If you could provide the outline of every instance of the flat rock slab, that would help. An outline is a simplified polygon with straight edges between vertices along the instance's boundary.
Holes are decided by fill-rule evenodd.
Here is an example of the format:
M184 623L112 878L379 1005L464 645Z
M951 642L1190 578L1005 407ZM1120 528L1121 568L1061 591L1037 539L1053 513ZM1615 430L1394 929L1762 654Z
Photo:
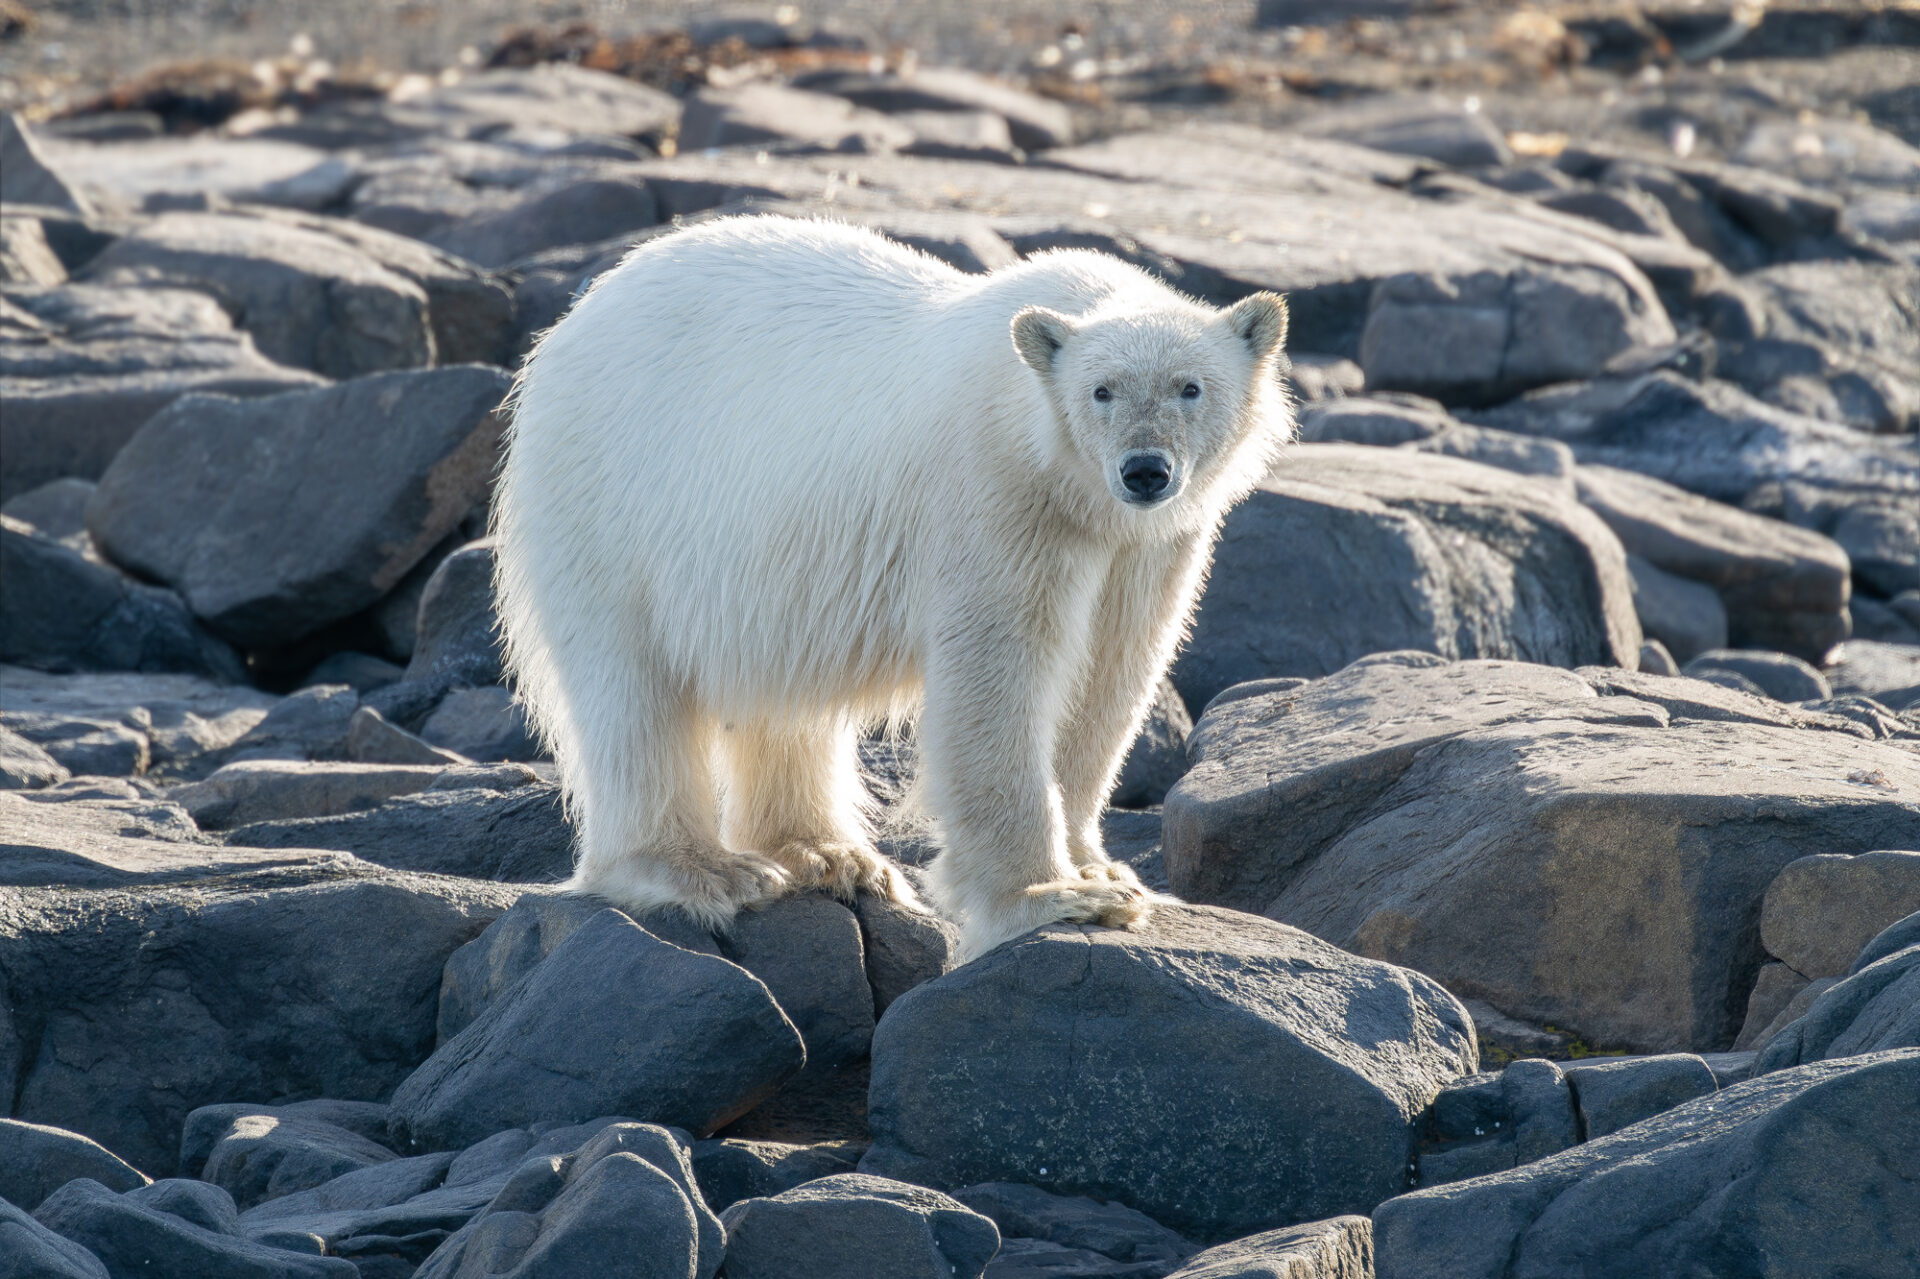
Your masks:
M806 1062L800 1035L759 980L730 962L665 942L609 908L594 914L404 1081L393 1097L392 1130L404 1149L427 1150L464 1146L498 1130L539 1120L579 1121L597 1114L624 1113L688 1129L703 1136L754 1107Z
M1494 662L1412 667L1378 659L1299 688L1221 703L1195 727L1192 769L1168 797L1164 849L1173 889L1187 897L1261 911L1354 951L1415 968L1509 1015L1640 1052L1720 1049L1732 1043L1759 962L1757 923L1765 887L1786 864L1809 853L1895 847L1920 840L1920 757L1893 744L1863 740L1849 721L1810 716L1824 728L1789 727L1797 714L1696 682L1616 672L1568 673Z
M203 830L218 830L259 821L327 816L372 809L394 796L425 790L446 770L437 765L396 765L276 760L250 760L224 765L202 781L175 788L169 797L184 807Z
M1450 658L1509 658L1561 666L1635 663L1642 637L1618 540L1554 482L1461 460L1342 443L1294 447L1226 521L1189 644L1170 672L1175 685L1195 712L1223 688L1253 678L1326 675L1369 653L1419 648Z
M1194 1239L1217 1240L1289 1221L1366 1208L1405 1188L1413 1125L1440 1086L1476 1065L1465 1012L1438 985L1415 973L1344 954L1300 932L1229 911L1165 903L1140 932L1050 925L915 989L895 1002L875 1033L869 1119L875 1141L862 1169L953 1189L983 1181L1013 1181L1123 1203Z
M377 601L466 516L489 482L503 421L495 411L507 387L507 375L493 368L463 366L358 379L334 388L253 402L202 397L175 404L149 422L110 466L88 507L88 525L107 557L180 591L197 616L237 644L259 645L288 642Z
M1571 1274L1607 1279L1678 1273L1906 1276L1920 1266L1920 1112L1920 1049L1804 1066L1730 1087L1615 1134L1508 1173L1407 1194L1382 1204L1373 1214L1376 1275L1381 1279L1496 1279Z
M173 1172L181 1122L197 1106L248 1096L316 1095L345 1098L382 1097L431 1051L440 972L447 956L510 904L516 892L473 882L397 873L329 853L320 864L248 868L184 883L91 889L64 886L0 888L0 964L13 1017L0 1027L0 1082L12 1087L17 1117L86 1134L140 1167L158 1174ZM40 1046L23 1059L22 1042Z
M267 359L212 298L195 291L160 288L123 288L78 284L37 290L9 288L6 318L0 321L0 390L8 409L0 418L0 502L62 477L97 478L147 418L190 391L252 397L325 384L323 377Z

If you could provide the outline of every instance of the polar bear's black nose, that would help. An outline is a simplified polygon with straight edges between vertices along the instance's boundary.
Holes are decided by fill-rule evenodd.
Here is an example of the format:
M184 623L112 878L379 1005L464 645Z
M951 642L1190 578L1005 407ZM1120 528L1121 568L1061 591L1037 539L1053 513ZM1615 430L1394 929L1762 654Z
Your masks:
M1160 496L1168 487L1171 481L1170 466L1164 455L1152 451L1128 454L1123 460L1120 473L1122 482L1131 496L1142 501L1150 501Z

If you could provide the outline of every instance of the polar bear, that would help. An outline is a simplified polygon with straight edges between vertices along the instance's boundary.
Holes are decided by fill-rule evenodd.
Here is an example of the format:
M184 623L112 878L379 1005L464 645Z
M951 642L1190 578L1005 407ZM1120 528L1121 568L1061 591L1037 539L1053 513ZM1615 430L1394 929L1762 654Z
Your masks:
M1252 488L1294 429L1282 381L1286 309L1280 297L1258 292L1223 311L1191 301L1120 259L1088 251L1047 252L987 275L970 275L865 230L833 222L750 215L716 220L647 242L601 278L539 343L519 376L495 503L498 599L508 661L534 721L553 751L580 833L573 887L635 911L676 904L712 928L780 892L813 887L914 899L898 869L876 852L856 746L865 727L910 715L918 737L918 786L943 844L929 881L971 956L1049 921L1125 924L1144 918L1151 898L1129 868L1105 856L1099 826L1106 798L1192 612L1225 511Z

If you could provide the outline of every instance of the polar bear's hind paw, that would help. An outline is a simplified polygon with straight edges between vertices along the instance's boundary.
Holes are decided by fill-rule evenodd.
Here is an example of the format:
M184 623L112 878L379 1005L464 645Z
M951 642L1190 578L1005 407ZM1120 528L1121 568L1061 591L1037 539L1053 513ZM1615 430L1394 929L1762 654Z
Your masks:
M910 882L890 860L868 845L850 841L793 841L769 853L770 858L786 871L795 889L820 888L843 902L852 903L859 892L900 903L911 908L923 909Z

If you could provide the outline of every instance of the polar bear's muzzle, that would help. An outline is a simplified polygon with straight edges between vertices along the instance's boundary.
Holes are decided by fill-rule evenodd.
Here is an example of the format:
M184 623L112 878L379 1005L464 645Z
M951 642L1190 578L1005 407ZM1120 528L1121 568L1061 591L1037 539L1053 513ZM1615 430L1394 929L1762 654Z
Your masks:
M1135 450L1122 456L1118 470L1120 492L1115 494L1130 505L1153 506L1173 496L1178 490L1175 464L1169 455L1159 450Z

